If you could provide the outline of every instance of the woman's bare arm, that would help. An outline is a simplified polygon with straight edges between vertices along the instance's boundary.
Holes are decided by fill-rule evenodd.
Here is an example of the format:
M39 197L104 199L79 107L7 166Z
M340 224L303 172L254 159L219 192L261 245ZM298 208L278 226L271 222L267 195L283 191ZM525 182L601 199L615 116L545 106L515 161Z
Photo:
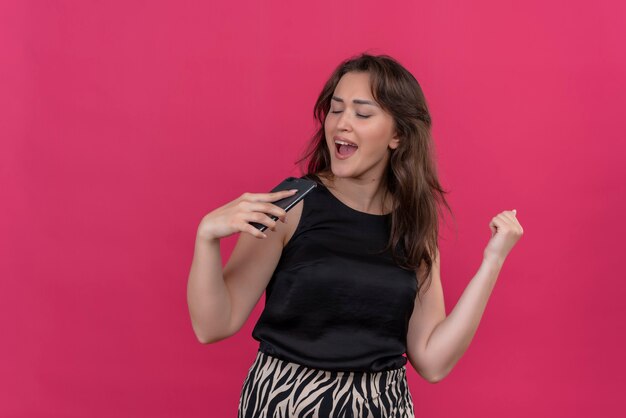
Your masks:
M230 333L230 326L231 308L230 295L224 281L222 273L222 265L220 250L220 241L216 239L204 239L200 237L196 237L194 253L189 275L187 289L187 301L193 329L196 336L201 343L207 343L220 340L228 337Z
M492 260L484 260L477 272L468 285L454 308L446 318L439 272L439 264L437 259L437 265L433 272L431 285L420 302L416 299L415 310L410 321L410 327L407 339L409 346L409 356L411 363L420 375L432 383L442 380L452 369L466 351L475 334L503 263Z
M489 225L492 230L492 236L483 253L483 260L477 272L464 291L451 313L446 318L441 282L439 253L436 249L431 276L432 283L420 302L416 297L414 312L410 320L407 338L407 349L409 360L418 373L434 384L447 376L466 351L475 334L506 257L523 233L523 229L515 217L516 211L504 211L493 218Z
M193 330L200 343L209 343L218 341L228 337L237 331L244 312L250 312L262 294L280 257L285 232L282 222L274 221L265 214L274 214L281 220L285 219L286 211L269 203L292 194L288 191L266 194L245 194L238 199L206 215L201 222L197 232L192 262L187 285L187 299ZM220 251L220 238L237 232L242 232L227 264L223 271ZM248 223L251 221L265 223L270 229L263 234Z

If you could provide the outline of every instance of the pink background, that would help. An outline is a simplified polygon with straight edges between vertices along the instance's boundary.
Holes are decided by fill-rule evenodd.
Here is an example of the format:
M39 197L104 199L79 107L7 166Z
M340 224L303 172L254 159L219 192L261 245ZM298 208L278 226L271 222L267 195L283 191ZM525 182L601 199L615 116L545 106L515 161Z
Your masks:
M298 173L293 165L315 128L311 110L323 83L341 60L363 51L393 55L413 73L424 89L432 115L441 178L456 216L441 232L442 276L448 313L477 269L490 234L489 220L502 210L516 209L525 233L505 263L473 343L449 376L437 385L428 384L409 365L408 376L417 417L618 417L624 409L624 250L626 91L626 7L622 1L481 1L393 2L365 1L267 2L43 1L1 1L0 6L0 335L0 417L235 417L241 387L259 344L249 335L264 305L262 298L242 332L214 345L201 345L193 334L186 303L186 288L196 229L203 215L246 192L265 192L286 176ZM228 257L234 237L224 241L223 256Z

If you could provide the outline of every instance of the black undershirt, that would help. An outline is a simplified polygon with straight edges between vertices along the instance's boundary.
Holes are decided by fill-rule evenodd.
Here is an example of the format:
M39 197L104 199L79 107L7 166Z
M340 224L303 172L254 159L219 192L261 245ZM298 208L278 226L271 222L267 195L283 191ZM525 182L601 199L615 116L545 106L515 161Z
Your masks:
M410 317L413 311L417 287L415 272L402 269L393 263L390 252L380 253L385 247L389 238L391 215L375 215L355 210L341 202L318 180L319 185L305 197L300 221L293 235L283 250L280 260L266 289L265 307L252 332L252 337L260 342L259 350L284 360L323 370L375 372L400 368L406 364L406 336Z

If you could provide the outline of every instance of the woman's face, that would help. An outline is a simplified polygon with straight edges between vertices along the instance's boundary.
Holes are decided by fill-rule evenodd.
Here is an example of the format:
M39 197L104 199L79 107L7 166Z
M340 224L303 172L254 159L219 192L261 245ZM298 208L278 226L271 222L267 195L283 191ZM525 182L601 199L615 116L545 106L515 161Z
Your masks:
M325 120L324 126L327 145L330 152L332 173L338 177L349 177L367 180L381 179L389 159L389 150L397 148L399 144L399 140L395 134L393 117L379 106L374 100L371 94L369 73L359 72L350 72L343 75L336 87L331 102L330 111Z

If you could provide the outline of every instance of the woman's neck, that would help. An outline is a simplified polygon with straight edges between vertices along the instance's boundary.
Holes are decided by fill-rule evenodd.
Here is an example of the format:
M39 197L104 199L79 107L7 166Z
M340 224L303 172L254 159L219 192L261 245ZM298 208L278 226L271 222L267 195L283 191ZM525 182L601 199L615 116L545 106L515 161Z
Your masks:
M387 192L386 179L382 178L374 179L361 179L336 177L331 173L320 173L318 175L326 187L334 191L337 196L345 203L356 210L377 215L389 213L392 207L392 196ZM382 204L384 197L386 200L386 204Z

